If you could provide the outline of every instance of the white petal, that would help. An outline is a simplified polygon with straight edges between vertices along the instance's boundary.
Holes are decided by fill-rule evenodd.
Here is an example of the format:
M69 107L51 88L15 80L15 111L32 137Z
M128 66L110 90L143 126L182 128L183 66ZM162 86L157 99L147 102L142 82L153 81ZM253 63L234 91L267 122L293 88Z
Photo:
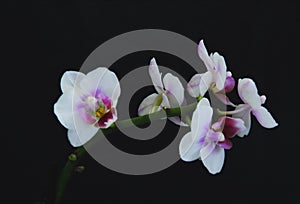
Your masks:
M211 174L215 174L220 172L223 166L225 158L225 150L222 148L218 146L217 145L213 151L212 151L210 155L203 160L202 161L204 165L208 170Z
M222 90L224 87L225 82L226 78L226 70L227 70L225 61L223 56L219 55L217 52L213 54L212 59L214 63L215 67L216 75L215 77L216 87L218 90Z
M138 115L141 116L146 115L150 113L154 105L155 100L158 96L159 95L155 93L153 94L152 94L145 98L141 103L138 109Z
M200 155L200 146L199 144L194 142L191 132L190 132L183 136L183 137L180 142L179 149L179 153L182 160L189 162L189 161L193 161L197 159L199 159Z
M180 117L176 116L174 117L169 117L168 119L177 125L182 126L186 126L187 128L188 124L187 124L182 121L181 121Z
M198 48L198 52L199 56L204 63L208 71L212 71L214 69L214 65L213 62L209 56L203 41L202 39L199 43Z
M63 93L67 91L76 87L75 83L76 84L80 84L78 83L86 76L83 73L75 71L68 71L64 73L61 79L61 88Z
M166 92L167 90L167 94L171 93L173 96L174 97L176 98L178 106L182 105L182 104L184 100L184 89L178 77L171 75L173 74L168 73L164 76L163 81L163 82Z
M197 105L197 106L194 112L193 113L191 124L191 131L195 141L199 141L202 137L206 136L207 133L210 128L210 125L212 117L213 111L211 107L210 106L209 101L205 98L203 98Z
M162 100L161 107L165 107L164 106L168 108L171 108L171 105L168 98L166 94L162 94Z
M253 115L257 118L258 121L263 127L268 128L272 128L278 125L278 124L274 119L271 114L270 114L266 108L261 106L260 108L259 106L259 108L252 111Z
M203 96L204 96L207 91L211 85L213 81L213 77L212 72L207 71L209 72L204 73L201 77L199 85L200 95Z
M187 86L187 90L189 94L193 97L197 98L200 94L200 90L199 87L200 81L202 74L195 74L188 83Z
M75 129L72 129L68 131L68 138L73 147L77 147L83 145L87 142L96 134L99 129L93 125L86 123L81 117L79 113L74 112L74 115Z
M58 100L54 105L54 112L61 124L65 127L69 129L74 129L74 125L73 108L73 103L75 103L79 100L77 95L75 94L74 89L72 90L70 90L62 94Z
M163 91L163 85L161 77L162 73L160 73L156 62L155 58L152 58L150 62L149 69L149 74L151 78L153 84L157 92L160 93Z
M216 144L212 142L210 142L208 143L200 149L200 159L203 160L204 160L212 153L216 146Z
M120 86L119 81L116 75L111 71L106 68L102 67L100 67L88 73L86 78L81 82L81 87L86 91L92 94L93 93L98 89L99 90L107 96L113 101L113 106L116 107L118 99L120 95L121 89L120 91Z
M240 97L243 101L244 103L248 104L254 109L259 108L257 107L261 106L261 100L259 95L258 94L257 88L253 80L248 78L243 78L245 79L239 79L238 84L238 92Z
M239 118L243 120L244 122L245 128L244 130L239 132L239 133L236 134L241 137L242 137L249 134L249 133L251 126L251 110L250 108L246 108L246 109L238 113L234 114L233 115L234 118ZM243 104L241 105L240 105L235 109L237 110L241 108L244 108L245 105Z

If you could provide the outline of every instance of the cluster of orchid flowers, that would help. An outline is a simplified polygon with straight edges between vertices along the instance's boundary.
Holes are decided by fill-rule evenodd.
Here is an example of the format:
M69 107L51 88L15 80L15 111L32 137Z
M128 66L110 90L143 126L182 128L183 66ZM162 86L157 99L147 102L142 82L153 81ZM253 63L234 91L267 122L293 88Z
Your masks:
M232 147L231 139L235 136L243 137L249 134L251 123L251 112L261 125L266 128L272 128L278 125L266 108L262 106L266 100L266 96L260 96L253 80L249 78L238 79L237 92L244 104L234 105L225 94L234 90L235 85L235 81L231 73L227 69L224 57L216 52L209 55L204 45L203 40L201 40L198 47L198 53L200 58L204 63L207 69L205 73L194 75L187 85L187 93L199 101L192 115L191 122L183 121L182 117L176 116L167 118L172 122L181 126L190 126L191 131L184 135L179 146L179 151L181 159L188 162L200 159L210 173L215 174L221 171L224 163L225 151ZM110 127L117 119L117 104L121 91L119 81L116 75L106 68L100 67L86 74L74 71L68 71L63 74L61 81L61 88L63 93L54 106L54 112L63 126L68 129L68 138L72 146L76 147L84 145L87 142L96 134L99 129L105 129ZM159 70L154 58L150 61L149 70L149 74L157 92L150 95L143 100L138 109L138 114L141 116L153 113L164 109L180 107L186 105L183 86L178 78L170 73L167 73L162 79L162 74ZM234 108L232 111L216 111L220 116L218 120L212 121L214 111L205 95L209 90L223 103Z

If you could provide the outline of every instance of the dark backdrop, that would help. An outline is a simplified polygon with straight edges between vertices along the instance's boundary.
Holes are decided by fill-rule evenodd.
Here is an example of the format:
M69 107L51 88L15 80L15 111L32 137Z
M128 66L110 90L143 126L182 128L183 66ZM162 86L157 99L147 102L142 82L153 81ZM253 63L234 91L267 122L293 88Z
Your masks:
M218 51L225 56L228 67L236 78L251 77L255 80L261 94L266 94L268 98L265 105L275 117L279 124L275 129L269 130L262 128L254 118L250 135L243 139L234 139L234 148L226 153L226 161L221 173L213 176L208 173L200 161L189 163L179 161L166 170L146 176L132 176L116 173L100 165L88 156L82 162L87 169L73 178L64 198L64 203L168 203L211 202L246 203L276 201L290 203L296 200L299 189L299 155L297 106L299 62L299 3L275 3L256 1L241 2L209 1L119 1L115 0L71 1L41 1L8 1L3 25L4 41L2 48L5 52L3 68L8 74L3 75L3 89L2 102L9 102L2 107L4 113L8 112L5 125L11 132L3 134L3 163L0 168L4 170L6 194L12 204L15 199L21 199L22 203L31 203L43 200L47 194L51 178L49 174L53 166L62 167L69 153L73 150L66 137L66 131L60 124L53 113L53 105L61 94L59 85L62 74L68 70L78 70L88 55L100 44L113 37L132 30L150 28L169 30L184 35L196 42L204 38L209 51ZM182 67L187 65L177 57L155 52L144 52L130 55L117 62L119 69L115 66L111 68L121 76L134 67L147 65L152 55L157 56L161 65L173 68L187 78L195 73L182 71ZM113 142L130 152L148 153L166 146L177 131L170 128L170 132L152 141L140 143L116 135ZM149 88L139 94L133 99L132 107L141 100L141 95L146 95L154 89Z

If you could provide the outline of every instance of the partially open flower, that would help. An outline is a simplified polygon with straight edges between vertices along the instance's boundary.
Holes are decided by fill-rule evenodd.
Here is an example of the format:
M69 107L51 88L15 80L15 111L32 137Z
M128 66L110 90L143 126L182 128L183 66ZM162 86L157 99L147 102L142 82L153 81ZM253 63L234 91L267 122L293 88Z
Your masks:
M63 93L54 105L54 112L62 125L68 129L68 138L71 144L75 147L83 145L93 137L97 132L99 128L107 128L117 120L117 114L116 107L120 92L120 87L119 82L115 74L106 68L97 68L86 75L80 72L70 71L65 72L61 80L61 88Z
M179 79L175 76L169 73L168 73L162 78L161 73L160 73L155 59L153 58L150 62L149 70L149 74L155 88L157 92L150 95L143 100L138 109L138 113L140 116L152 113L160 110L164 107L169 108L173 108L178 107L184 105L185 101L184 94L184 89ZM178 125L187 126L184 122L182 122L178 116L174 116L176 117L171 117L168 119Z
M202 74L197 74L193 76L187 86L187 90L192 97L204 96L205 93L211 88L214 92L218 92L223 90L228 91L232 90L234 86L234 81L232 81L231 73L226 71L227 69L224 57L220 55L220 54L216 52L209 55L204 44L203 40L201 40L198 46L198 52L199 56L204 63L208 71Z

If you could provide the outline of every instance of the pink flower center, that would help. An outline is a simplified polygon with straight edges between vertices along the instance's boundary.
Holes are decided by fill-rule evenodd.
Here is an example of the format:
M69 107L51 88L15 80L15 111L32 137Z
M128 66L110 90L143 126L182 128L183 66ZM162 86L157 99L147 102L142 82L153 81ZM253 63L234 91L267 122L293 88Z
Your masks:
M114 112L112 108L112 101L105 95L99 91L98 90L94 93L96 94L86 95L82 97L82 101L78 104L78 109L84 121L85 121L90 124L96 124L94 125L101 127L106 125L104 123L111 119L113 115L112 112Z

